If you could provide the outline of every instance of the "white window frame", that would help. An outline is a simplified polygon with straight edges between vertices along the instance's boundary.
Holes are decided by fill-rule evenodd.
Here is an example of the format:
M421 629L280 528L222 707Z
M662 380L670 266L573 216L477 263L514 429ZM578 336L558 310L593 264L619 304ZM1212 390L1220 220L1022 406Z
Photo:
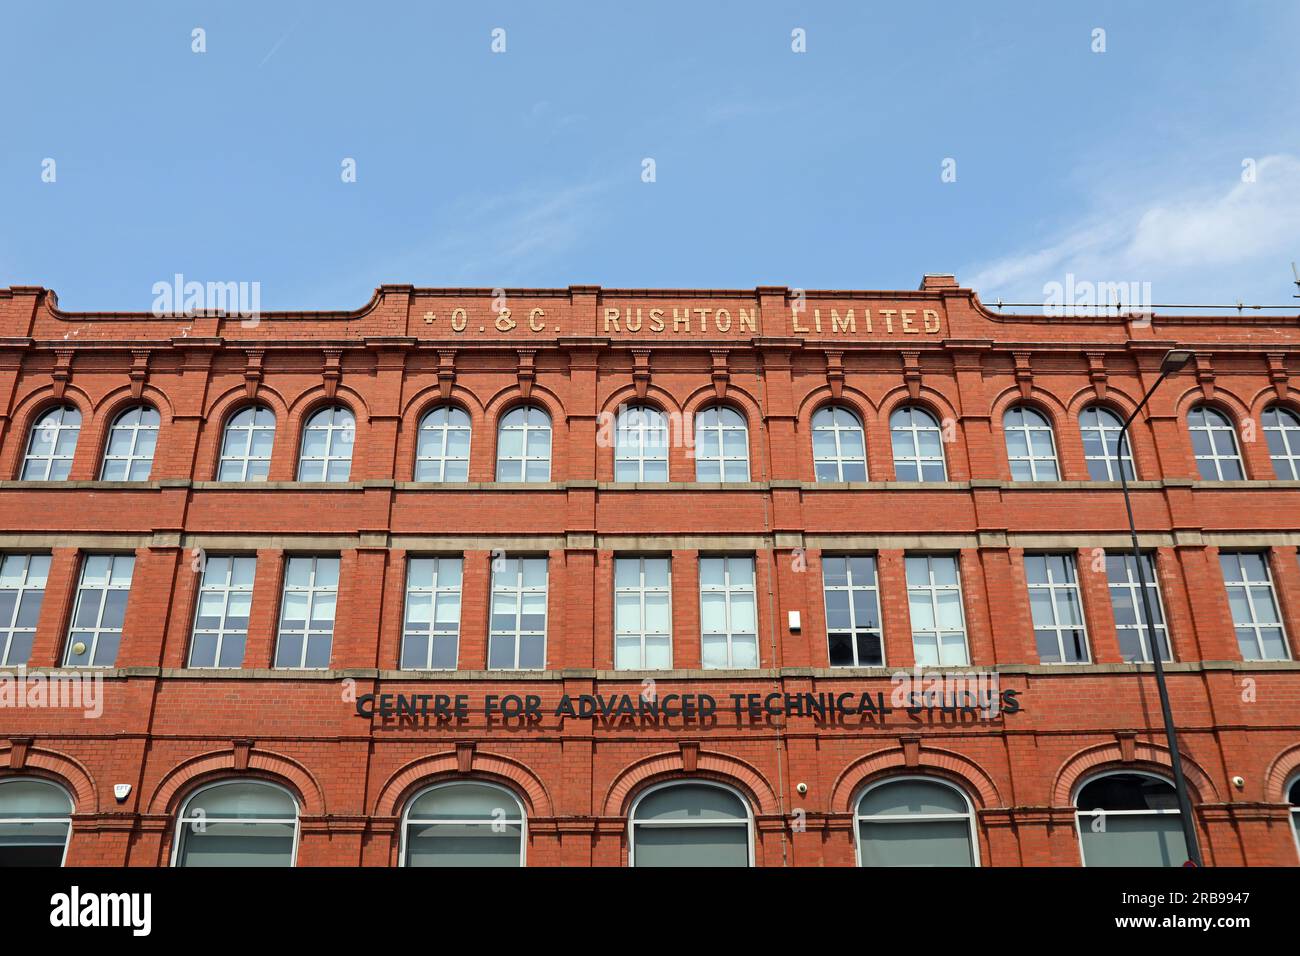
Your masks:
M350 481L356 434L356 422L355 413L345 405L335 403L316 409L306 421L303 428L298 457L297 480L302 482L342 484ZM308 436L313 432L324 432L325 442L323 454L310 456L306 454ZM341 479L331 479L328 474L331 463L346 461L348 466L348 475ZM303 479L303 467L308 462L321 464L321 477L313 479ZM334 423L335 414L341 411L348 417L343 423ZM341 446L346 449L346 454L337 453L336 449ZM318 423L322 416L327 416L328 420Z
M1134 663L1152 663L1150 640L1147 631L1140 586L1133 568L1127 562L1134 557L1131 552L1115 551L1106 553L1106 557L1114 556L1124 561L1126 581L1113 582L1107 572L1108 591L1114 608L1113 596L1116 591L1126 592L1135 610L1137 623L1133 625L1121 625L1116 621L1117 640L1120 632L1134 630L1138 633L1138 645L1143 651L1144 656ZM1142 555L1151 573L1146 576L1148 590L1152 592L1160 617L1155 627L1157 642L1162 635L1170 656L1162 656L1162 661L1173 662L1172 645L1168 631L1168 623L1158 579L1154 552L1143 551Z
M749 434L748 425L745 415L728 405L711 405L696 413L694 425L694 447L696 462L696 481L708 484L723 484L749 481L751 476ZM744 454L740 456L726 454L726 434L740 432L744 438ZM718 453L716 457L703 454L701 436L710 432L717 433ZM717 479L705 479L700 476L700 463L711 462L718 464L719 474ZM727 464L739 461L744 463L744 476L738 479L727 479ZM736 416L738 422L723 422L723 412ZM716 421L701 423L699 419L712 413Z
M698 563L702 569L704 561L717 560L723 563L723 584L719 586L704 584L702 572L699 577L700 602L701 668L719 670L737 669L746 670L752 669L735 664L734 649L736 632L732 624L732 602L734 596L748 593L753 598L755 663L753 669L761 668L762 663L759 639L760 627L757 593L758 589L757 575L758 565L756 556L751 554L734 554L712 555L699 555ZM724 597L725 624L726 630L722 632L707 632L714 636L724 632L727 640L727 665L718 667L705 664L703 658L704 638L706 634L704 627L704 597L706 593L721 593ZM751 567L751 585L747 587L731 585L730 564L731 560L749 560Z
M102 634L117 632L119 654L125 634L125 609L122 629L102 627L104 611L109 590L128 591L128 600L134 573L135 554L96 552L86 552L81 557L76 593L68 628L64 651L64 666L81 668L110 667L116 666L116 654L113 664L97 665L93 664ZM77 627L77 619L87 587L86 575L90 559L103 556L109 559L107 575L100 584L96 582L91 589L99 593L99 604L95 625L91 627ZM76 633L92 633L86 664L76 664L69 661ZM116 562L123 559L129 560L132 568L130 577L125 585L111 583Z
M27 665L29 661L15 662L7 662L12 647L14 635L30 631L34 639L37 628L36 624L29 628L16 626L24 597L30 593L39 592L41 596L41 607L44 608L44 592L48 581L49 565L52 559L51 555L38 552L0 552L0 564L9 559L23 559L23 569L21 582L14 588L0 586L0 590L14 592L14 600L12 612L8 621L0 621L0 667L18 667ZM46 563L46 574L39 587L31 584L31 564L33 558L44 558Z
M907 559L926 559L927 565L928 585L914 585L905 579L909 613L909 626L915 661L917 628L910 620L911 597L914 592L928 595L936 638L937 649L940 659L938 664L916 665L939 667L970 666L969 632L965 622L964 603L960 555L954 554L924 552L904 555L904 572ZM956 591L958 598L958 608L961 615L961 631L964 660L957 662L944 660L944 635L954 633L953 628L939 628L939 605L937 598L939 592ZM951 560L954 565L956 584L936 584L932 562L937 559Z
M100 481L148 481L152 470L161 423L161 415L155 407L146 403L138 403L122 410L114 419L107 434L101 464ZM124 432L130 432L129 450L124 454L112 454L113 436ZM147 454L137 453L142 433L154 432L154 449ZM110 479L107 475L110 464L125 463L126 477ZM143 477L131 477L133 467L142 462L148 466ZM155 424L144 423L144 417L151 412L159 421ZM133 413L139 413L137 421L129 422L123 421Z
M438 670L443 671L454 671L458 669L459 659L459 642L461 631L461 618L463 611L463 587L464 561L462 556L409 554L407 558L405 594L403 608L401 643L399 650L399 669L411 671ZM425 665L416 667L406 665L406 639L411 630L408 625L411 595L430 595L430 619L423 635L426 641ZM436 668L431 665L435 637L446 637L450 632L455 638L455 661L450 668ZM458 608L454 632L437 629L437 619L438 605L442 597L455 594ZM418 560L433 561L433 584L430 588L414 587L412 583L411 564ZM439 584L443 562L454 562L461 566L455 587Z
M237 593L248 593L251 613L251 600L255 585L256 569L256 556L237 554L206 555L200 579L191 631L189 653L186 667L194 669L224 669L220 663L222 646L227 636L240 634L239 629L226 627L231 595ZM223 599L219 626L215 629L198 627L204 593L219 593ZM196 640L200 634L216 636L216 644L212 665L196 664L194 660ZM253 562L253 578L246 587L232 585L235 562L241 560ZM214 559L224 559L230 562L226 570L225 580L220 586L210 587L207 583L208 572ZM241 669L247 653L248 628L242 631L244 639L244 652L241 656Z
M1238 581L1231 581L1224 577L1225 591L1229 598L1229 608L1234 632L1243 660L1263 661L1280 660L1291 660L1290 638L1283 617L1282 611L1272 573L1270 555L1266 552L1245 550L1225 552L1234 555L1254 554L1262 559L1266 575L1265 581L1252 580L1244 577ZM1276 629L1281 631L1283 647L1286 656L1279 658L1263 656L1264 647L1260 632L1262 628L1274 629L1271 624L1260 625L1252 590L1267 584L1277 620ZM1234 587L1242 589L1252 619L1247 623L1238 622L1231 612L1231 592ZM1249 628L1252 632L1260 657L1247 659L1241 649L1239 630Z
M443 403L430 408L422 415L417 429L416 452L413 480L417 482L444 483L468 482L472 440L472 420L466 410L455 404ZM467 438L464 457L447 455L452 433L464 433ZM453 479L446 478L449 464L463 463L466 476ZM426 443L433 435L440 439L441 455L428 453ZM421 464L436 470L438 477L420 476ZM440 411L446 412L445 421L435 423L430 420ZM459 420L453 422L453 415Z
M1235 426L1230 417L1218 409L1206 404L1198 404L1189 410L1186 424L1189 432L1189 436L1202 431L1206 436L1210 451L1208 455L1196 453L1194 439L1192 443L1193 455L1197 465L1199 479L1204 481L1215 480L1244 480L1247 476L1241 453ZM1225 431L1230 435L1232 444L1232 454L1219 454L1213 435ZM1240 473L1240 478L1224 478L1223 462L1233 462ZM1215 478L1208 478L1201 474L1202 464L1212 465ZM1192 424L1191 415L1199 411L1205 424ZM1218 421L1211 421L1212 416Z
M636 827L679 828L694 826L742 826L741 820L723 821L714 819L699 820L647 821L638 822L635 818L636 811L643 800L654 792L676 786L697 785L713 787L727 792L738 799L745 812L744 826L746 826L748 866L755 867L754 815L749 800L737 789L729 785L713 780L689 777L670 780L647 787L635 798L628 812L628 868L635 867L635 837Z
M215 479L219 481L266 481L269 475L271 456L269 451L266 457L254 456L252 452L255 434L270 431L273 445L277 422L274 413L267 405L259 404L242 406L230 415L222 429L221 446ZM227 454L227 437L234 432L242 432L245 436L245 453L241 455ZM228 463L240 466L241 477L235 479L226 479L221 477L222 467ZM272 417L271 425L257 424L258 412L265 412ZM256 465L265 464L267 474L249 476L250 470ZM235 419L246 412L251 412L252 416L248 424L236 423Z
M1082 811L1078 807L1078 799L1083 789L1088 785L1107 776L1128 775L1141 776L1161 781L1173 789L1173 781L1159 774L1141 770L1116 770L1112 769L1089 775L1075 785L1071 795L1071 804L1075 809L1075 824L1077 845L1079 849L1081 866L1088 867L1084 850L1082 817L1086 814L1091 819L1101 813L1102 817L1119 816L1146 816L1150 817L1172 815L1177 817L1180 813L1179 809L1147 810L1125 810L1121 811L1103 810Z
M520 839L519 867L525 867L527 863L528 815L519 797L507 787L477 778L468 777L437 783L423 787L413 794L405 803L401 819L398 867L407 867L406 855L411 809L419 798L434 790L469 784L485 787L505 793L519 810L518 820L510 818L488 821L481 819L441 819L434 821L415 821L421 825L433 824L490 826L497 822L508 824L519 822L520 826Z
M488 612L488 638L487 669L494 671L545 671L547 663L549 619L549 581L550 563L549 558L535 555L508 557L504 559L515 564L514 582L506 586L498 577L505 572L492 568ZM538 594L543 595L542 650L542 661L540 667L524 668L519 665L522 637L538 634L535 630L522 630L521 623L524 594ZM496 631L492 626L493 607L497 594L511 594L515 600L515 618L513 631ZM512 638L514 643L513 667L505 668L491 666L493 641L500 637ZM540 587L524 585L524 560L542 561L545 569L545 583Z
M1300 855L1300 803L1291 797L1291 791L1300 781L1300 773L1294 773L1288 780L1283 789L1283 795L1289 806L1289 821L1292 827L1293 840L1296 846L1297 854Z
M293 823L293 838L289 868L296 867L300 839L302 807L297 798L287 787L261 778L227 777L195 789L185 800L178 815L170 855L170 867L176 868L182 840L182 828L188 823L202 821L208 825L215 823L249 823L249 819L228 817L210 817L196 818L186 816L186 812L194 800L202 793L225 785L237 783L254 783L278 789L289 797L296 809L293 819L281 818L258 818L253 822L271 824Z
M1266 420L1271 411L1276 423L1262 425L1276 477L1281 480L1300 480L1300 416L1284 405L1274 403L1265 408L1262 418ZM1268 437L1276 433L1283 450L1281 454L1275 454L1268 442ZM1286 468L1287 474L1282 474L1282 466Z
M614 661L616 670L634 671L643 670L667 670L673 667L672 566L672 557L657 555L614 555ZM658 636L658 632L646 632L646 594L663 594L667 597L668 645L668 663L661 668L651 668L646 665L646 635ZM620 595L636 595L638 604L640 627L638 631L620 631L618 619L618 599ZM637 637L640 645L639 665L635 667L618 667L618 643L620 638ZM645 582L645 561L663 561L667 566L667 583L663 587L647 586ZM638 566L638 585L634 587L621 587L618 583L617 564L625 561L636 561Z
M838 553L822 553L821 566L823 586L823 606L829 662L830 644L830 632L841 630L830 626L828 596L831 592L847 592L850 620L850 633L854 663L839 666L830 661L830 667L887 667L879 594L879 563L877 554ZM855 591L870 591L873 598L878 626L874 628L858 627L856 616L856 607L853 597ZM881 662L877 664L865 664L859 661L857 635L858 630L875 631L881 650ZM872 562L872 580L869 585L859 584L854 581L851 562L855 558L869 558ZM843 585L831 585L826 581L825 565L827 560L844 560L846 564L845 574L847 583Z
M849 406L842 404L826 404L816 410L811 419L814 477L815 481L823 481L817 474L817 466L823 464L834 465L836 477L824 479L825 482L844 482L852 480L870 481L866 451L866 438L861 419ZM841 436L846 433L856 433L863 449L861 457L844 452ZM819 432L832 435L835 449L834 454L818 456L816 449L816 437ZM863 471L863 479L848 479L844 477L844 464L861 464ZM850 425L841 425L836 419L836 412L843 412L852 420ZM829 416L829 424L818 424L819 419L825 420Z
M1007 409L1003 416L1004 441L1013 481L1060 481L1059 456L1054 437L1054 430L1050 417L1030 405L1016 404ZM1051 449L1051 456L1035 455L1032 434L1046 432ZM1026 455L1012 455L1009 435L1014 432L1024 434ZM1022 418L1032 415L1042 423L1009 424L1012 413L1019 411ZM1015 472L1017 463L1028 464L1030 474L1028 478L1017 478ZM1040 471L1046 470L1050 462L1052 475L1040 475Z
M41 824L58 823L65 824L66 828L62 854L59 867L65 867L72 834L72 815L76 813L76 803L69 791L61 784L47 779L29 774L19 774L0 778L0 784L23 781L39 783L57 789L67 799L71 809L67 817L9 817L0 815L0 823L9 824Z
M1044 558L1048 581L1044 583L1029 582L1027 568L1025 574L1031 613L1030 622L1037 652L1037 631L1055 632L1059 660L1048 661L1040 659L1041 664L1092 664L1091 644L1087 626L1087 616L1079 583L1076 554L1056 551L1026 553L1023 557L1026 562L1032 558ZM1074 593L1081 623L1077 626L1062 624L1057 598L1059 593ZM1063 630L1082 630L1085 655L1078 661L1066 660ZM1052 623L1040 624L1033 616L1033 597L1035 590L1047 592L1053 616ZM1065 582L1057 582L1054 577L1051 558L1066 558L1066 566L1073 578Z
M614 448L614 481L619 482L666 482L670 480L668 451L669 445L669 435L667 418L661 410L647 404L638 404L620 408L616 417ZM645 474L647 464L663 464L663 478L647 478ZM631 479L619 478L619 464L636 466L637 477Z
M553 423L545 409L534 403L514 407L502 415L497 430L497 454L495 480L502 483L501 466L503 462L520 462L520 478L506 483L544 483L550 481L554 448ZM503 437L507 431L520 433L522 453L518 455L508 455L503 452ZM531 453L534 435L544 433L547 437L545 455ZM528 474L529 463L545 462L546 475L539 479L529 479ZM545 419L545 424L535 424L528 421L530 413L535 411ZM522 418L517 424L510 420L522 413Z
M931 480L924 477L924 464L938 462L942 472L941 481L947 481L946 457L943 453L943 428L935 417L928 409L916 404L904 404L893 410L890 415L890 437L896 480L898 471L899 462L915 465L917 472L916 482L926 482ZM939 438L940 452L938 456L922 455L921 450L920 434L930 432L937 434ZM912 455L899 455L897 448L896 436L901 433L910 433L914 451ZM908 412L908 422L905 426L897 424L896 417ZM917 425L916 419L919 415L931 423L927 425Z
M1089 468L1090 480L1101 481L1121 481L1120 467L1108 450L1113 436L1116 442L1123 428L1123 422L1117 414L1105 405L1091 404L1080 411L1079 424L1081 440L1090 432L1099 435L1103 452L1100 456L1088 453L1086 440L1083 444L1085 463ZM1125 434L1119 450L1128 482L1136 480L1135 464L1132 457L1129 436ZM1104 468L1106 477L1093 477L1091 473L1093 463L1100 463ZM1092 421L1084 421L1091 412Z
M285 556L283 567L283 579L276 625L276 639L272 668L283 670L328 670L333 659L333 638L337 626L338 594L342 565L341 556L289 554ZM330 622L329 640L330 644L330 658L323 667L307 667L305 663L311 635L321 633L310 628L317 595L333 594L334 598L334 613ZM283 624L285 602L290 593L307 595L307 610L303 628L286 629ZM280 664L280 648L285 633L301 635L302 641L297 664ZM289 577L290 563L295 560L310 561L309 581L306 587L291 585ZM334 585L317 587L316 583L318 563L323 560L335 561L338 569Z
M81 412L75 405L61 404L46 409L31 425L19 474L20 480L37 481L59 481L68 480L68 473L56 478L51 477L55 464L66 462L69 474L74 461L82 420ZM34 454L32 450L39 431L52 432L49 455ZM71 432L75 434L71 453L65 456L57 454L59 439L64 432ZM27 469L30 462L44 463L44 474L40 477L28 476ZM43 425L49 415L58 411L58 421ZM66 422L69 412L76 416L76 424L70 424Z
M873 824L882 823L949 822L964 819L968 825L972 851L972 868L981 867L980 845L974 805L969 796L962 788L941 778L919 774L891 775L862 787L855 796L852 805L852 825L854 836L856 866L866 868L862 857L861 824L864 820ZM960 795L967 809L965 814L945 813L929 814L867 815L860 812L861 803L868 793L876 789L892 784L913 781L941 785L954 791Z

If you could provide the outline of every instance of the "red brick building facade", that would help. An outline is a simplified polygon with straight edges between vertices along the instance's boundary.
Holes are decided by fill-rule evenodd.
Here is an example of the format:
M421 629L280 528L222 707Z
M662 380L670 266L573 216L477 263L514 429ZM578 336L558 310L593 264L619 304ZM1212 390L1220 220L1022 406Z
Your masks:
M528 865L627 865L632 805L659 784L688 779L724 784L745 803L755 865L846 866L858 861L857 799L876 782L920 776L952 784L969 803L979 865L1080 865L1075 797L1084 781L1109 770L1169 775L1151 664L1125 662L1106 561L1129 545L1120 485L1092 473L1080 414L1098 406L1123 419L1150 385L1167 348L1195 349L1194 363L1162 385L1132 430L1135 518L1156 572L1173 660L1165 666L1207 865L1296 865L1289 792L1300 766L1300 512L1283 411L1300 410L1300 332L1296 317L1014 317L991 312L949 276L928 276L918 291L475 289L382 288L357 312L275 313L252 318L65 313L44 288L0 289L0 553L43 558L44 599L28 632L13 618L8 672L33 676L101 663L102 715L0 699L0 778L55 782L72 801L67 864L161 866L174 860L178 813L198 787L233 778L278 783L298 805L296 864L388 866L401 862L403 810L433 783L475 779L507 789L525 816ZM1004 706L993 714L900 707L823 717L803 694L886 704L926 640L907 560L932 554L955 560L961 615L943 671L995 675ZM670 667L617 668L615 560L643 555L667 559ZM437 555L460 560L452 670L402 667L410 560ZM870 556L883 660L834 667L828 647L826 556ZM235 666L195 667L197 606L209 561L230 554L253 559L245 639ZM286 571L293 556L337 557L337 583L317 649L324 666L285 666ZM542 639L490 637L494 563L544 558ZM617 480L609 417L633 404L658 410L670 427L665 480ZM421 422L440 406L468 416L469 450L465 480L416 481ZM258 480L219 480L231 418L254 405L269 411L274 429ZM719 555L752 561L752 580L729 595L725 667L702 635L702 578L722 573ZM833 405L865 435L864 473L816 470L813 415ZM720 440L741 448L729 481L699 480L701 432L675 431L708 409L728 409L743 426ZM131 557L122 623L80 620L92 557ZM900 476L898 409L923 409L942 437L941 474ZM1038 576L1038 555L1059 557L1084 619L1072 632L1043 626L1032 601L1054 599ZM581 701L627 694L634 700L715 700L714 714L580 716ZM505 416L529 406L550 431L520 456L522 481L501 481ZM425 695L462 696L462 717L364 716L357 711ZM122 451L109 431L139 408L157 450L139 473L142 443ZM1244 622L1231 602L1224 555L1263 559L1231 595L1255 613ZM541 667L493 666L491 639L521 662L540 645ZM1046 424L1018 465L1007 433ZM736 632L743 602L757 611L756 634ZM1227 421L1235 442L1214 447L1214 424ZM79 433L54 451L58 428L75 420ZM328 435L327 408L352 419ZM1197 423L1214 449L1198 457ZM1059 661L1042 650L1063 633ZM1270 626L1265 583L1281 618Z

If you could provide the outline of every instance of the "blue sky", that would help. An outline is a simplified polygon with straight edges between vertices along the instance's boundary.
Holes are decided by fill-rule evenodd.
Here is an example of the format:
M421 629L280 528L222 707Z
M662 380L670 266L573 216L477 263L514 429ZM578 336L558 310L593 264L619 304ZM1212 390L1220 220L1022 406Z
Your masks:
M1279 2L638 3L159 2L18 4L0 5L0 283L52 286L66 310L149 309L158 280L260 281L263 309L358 307L381 281L421 285L671 287L915 288L924 272L954 272L987 300L1041 301L1048 281L1151 282L1155 302L1293 302L1290 265L1300 254L1300 3ZM206 30L206 53L191 52L193 28ZM793 29L806 30L806 53L791 51ZM491 52L493 28L505 29L505 53ZM340 178L344 159L356 160L356 183ZM1105 53L1092 52L1094 28L1105 29ZM942 182L942 163L956 160L956 182ZM42 182L43 160L55 160L55 182ZM645 158L655 160L655 182L642 181Z

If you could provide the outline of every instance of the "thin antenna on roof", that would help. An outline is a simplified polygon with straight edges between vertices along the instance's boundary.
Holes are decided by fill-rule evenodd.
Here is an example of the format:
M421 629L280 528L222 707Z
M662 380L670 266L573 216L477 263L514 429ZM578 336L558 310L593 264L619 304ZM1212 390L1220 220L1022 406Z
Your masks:
M1300 272L1297 271L1296 264L1293 260L1292 264L1293 274L1295 278L1294 283L1297 288L1297 293L1292 297L1300 298Z

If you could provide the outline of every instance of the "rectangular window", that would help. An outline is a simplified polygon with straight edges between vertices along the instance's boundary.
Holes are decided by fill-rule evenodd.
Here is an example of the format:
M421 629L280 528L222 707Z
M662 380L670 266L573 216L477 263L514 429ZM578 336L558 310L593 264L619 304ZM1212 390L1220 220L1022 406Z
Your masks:
M918 666L963 666L969 664L957 557L953 555L916 555L905 558L906 575L915 661Z
M621 557L615 559L615 668L621 670L654 669L669 669L672 665L671 640L670 559L665 557Z
M412 558L408 559L405 619L401 663L402 669L433 670L453 670L457 668L463 562L461 558L440 557L436 558Z
M329 668L336 608L339 568L339 557L293 556L286 562L276 658L276 667L303 669L324 669Z
M1238 643L1244 660L1288 660L1285 632L1280 617L1266 554L1255 552L1221 552L1220 559Z
M205 560L193 628L189 666L193 668L239 668L243 664L256 562L256 558L249 556L208 556Z
M1024 558L1035 638L1041 663L1087 663L1089 656L1081 602L1075 571L1075 556L1071 554L1026 554Z
M755 668L759 665L755 600L755 563L752 557L719 557L701 558L700 565L702 667L707 668Z
M882 666L884 662L875 558L871 556L822 556L822 566L829 659L831 666Z
M87 554L83 560L64 663L68 666L113 666L119 648L134 564L133 555Z
M50 555L30 554L6 554L0 557L0 666L22 667L28 663L41 607L50 561Z
M1131 553L1106 554L1106 569L1119 646L1125 661L1151 661L1150 640L1140 593L1137 561ZM1171 660L1167 634L1153 561L1149 554L1142 554L1141 572L1145 583L1162 660Z
M544 668L547 618L548 563L546 558L500 558L493 561L491 611L488 656L488 669L519 670Z

